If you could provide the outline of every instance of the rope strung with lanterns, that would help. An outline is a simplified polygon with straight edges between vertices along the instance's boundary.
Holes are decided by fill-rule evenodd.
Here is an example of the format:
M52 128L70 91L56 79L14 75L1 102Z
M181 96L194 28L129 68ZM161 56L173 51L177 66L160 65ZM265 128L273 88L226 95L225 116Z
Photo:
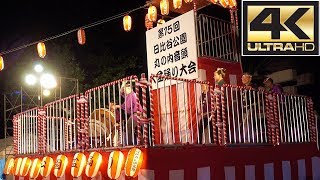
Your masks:
M147 30L152 29L155 22L159 25L164 24L165 20L162 18L157 21L157 7L153 6L151 2L148 2L144 5L126 12L121 13L108 18L103 19L83 26L82 27L73 29L54 36L49 37L36 42L34 42L14 48L6 51L0 52L0 71L4 70L4 62L3 55L23 49L37 44L37 50L39 57L44 58L46 55L46 48L44 42L45 42L62 37L77 31L78 44L84 45L86 41L85 29L93 27L113 20L123 17L123 26L125 31L128 32L132 29L132 19L129 14L135 11L148 7L148 12L145 17L145 26ZM234 9L237 5L236 0L207 0L214 4L216 4L226 8ZM160 11L162 16L166 16L169 14L170 8L169 4L169 0L160 0ZM174 9L180 9L182 6L182 0L172 0ZM184 0L185 3L189 3L193 2L193 0Z

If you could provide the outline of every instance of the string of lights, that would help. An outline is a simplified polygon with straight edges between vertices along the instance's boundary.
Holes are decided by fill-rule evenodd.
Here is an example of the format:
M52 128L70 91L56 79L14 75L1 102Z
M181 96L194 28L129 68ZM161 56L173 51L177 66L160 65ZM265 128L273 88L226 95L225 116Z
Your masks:
M147 7L148 5L146 4L144 5L131 10L115 15L111 17L108 17L98 21L70 30L53 36L37 41L30 43L14 48L1 52L0 51L0 55L4 55L7 54L23 49L37 44L40 42L45 42L62 37L75 32L79 30L80 29L86 29L103 24L111 21L122 17L133 12Z

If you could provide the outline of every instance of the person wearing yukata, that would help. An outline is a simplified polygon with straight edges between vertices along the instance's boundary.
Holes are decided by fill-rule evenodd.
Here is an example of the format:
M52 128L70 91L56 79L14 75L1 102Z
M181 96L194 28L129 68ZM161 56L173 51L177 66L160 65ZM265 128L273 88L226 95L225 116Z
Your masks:
M268 77L263 81L263 82L265 86L265 88L267 92L280 94L283 93L283 90L281 86L277 84L274 84L274 82L272 78Z
M221 86L225 83L224 79L226 74L226 69L222 68L217 68L217 69L214 73L214 77L215 85L219 87L223 87Z
M123 132L125 132L124 137L123 137L125 145L137 145L137 134L138 116L138 112L142 112L142 108L140 104L139 105L139 100L135 93L132 89L133 86L131 81L124 81L121 87L120 93L124 99L123 104L119 105L110 104L111 109L115 109L122 110L127 114L130 116L124 121L125 125L123 128Z
M210 113L211 115L211 98L209 90L209 85L207 84L201 84L201 90L200 103L201 107L199 115L200 115L199 132L199 143L201 144L205 142L206 144L207 142L211 143L213 142L213 128L211 122ZM204 142L203 141L203 137L205 137ZM208 133L209 135L207 138ZM209 140L210 140L212 141L210 142ZM210 135L210 139L209 138Z

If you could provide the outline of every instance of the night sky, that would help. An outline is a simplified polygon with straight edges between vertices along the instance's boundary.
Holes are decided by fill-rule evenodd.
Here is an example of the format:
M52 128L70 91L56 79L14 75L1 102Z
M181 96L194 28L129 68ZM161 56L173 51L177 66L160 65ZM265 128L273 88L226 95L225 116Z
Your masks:
M26 1L11 0L1 2L1 6L0 15L1 19L0 44L0 52L4 51L26 44L33 42L88 24L135 8L144 5L146 1L140 0L132 0L128 1L120 0L112 0L104 1L101 0L89 1ZM87 41L85 47L79 47L78 51L82 53L93 53L92 49L98 52L103 52L106 48L111 49L114 55L123 55L138 56L146 60L146 47L144 19L147 9L143 9L131 14L133 21L133 27L132 31L128 33L123 30L122 22L122 18L91 28L86 30ZM295 58L293 57L286 60L278 67L289 66L300 67L305 71L309 71L316 72L319 65L319 59L315 60L311 60L311 58ZM5 61L5 71L0 73L0 92L1 92L3 84L10 80L10 76L19 76L16 74L11 74L4 79L3 76L7 69L14 68L15 63L19 61L19 55L25 50L21 50L3 56ZM243 58L244 66L244 70L250 69L250 67L265 63L270 65L270 59L265 57L261 58ZM74 44L77 44L76 32L60 39L60 42L68 38L74 40ZM220 11L212 10L210 6L207 10L213 12L212 16L224 16ZM277 67L277 62L271 60L272 67ZM0 113L0 121L3 122L3 115ZM36 52L36 46L29 47ZM47 49L48 55L51 49ZM264 71L264 66L260 67ZM143 63L146 67L146 61ZM86 51L90 48L90 52Z

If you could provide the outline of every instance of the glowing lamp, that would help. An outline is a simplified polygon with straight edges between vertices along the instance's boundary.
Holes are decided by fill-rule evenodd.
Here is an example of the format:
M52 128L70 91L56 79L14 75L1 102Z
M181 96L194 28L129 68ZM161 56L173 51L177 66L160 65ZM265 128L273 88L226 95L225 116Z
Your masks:
M46 89L43 90L43 95L47 97L48 96L51 94L50 90Z
M40 173L42 177L46 177L49 176L54 165L54 161L51 157L45 156L42 160L41 164Z
M168 15L169 13L169 0L161 0L160 3L160 10L162 15Z
M22 159L22 163L21 163L19 175L25 177L23 176L27 176L28 173L32 164L31 158L30 160L28 157L26 157Z
M82 153L76 153L74 156L71 169L71 173L72 177L77 178L81 176L85 166L86 166L86 156Z
M34 66L34 70L38 73L41 73L43 70L44 69L42 65L40 64L38 64Z
M219 0L219 2L222 7L227 8L229 4L228 5L228 0Z
M7 175L11 174L14 167L15 161L13 158L9 158L6 162L3 173Z
M157 23L157 25L161 25L165 23L165 20L163 19L159 19Z
M78 42L80 45L84 45L86 41L86 37L84 29L82 29L80 28L77 32L77 36Z
M231 8L233 8L237 6L237 1L235 0L228 0L228 3Z
M29 175L30 179L35 179L39 176L40 172L41 164L41 160L37 158L33 160L30 170Z
M148 15L149 14L146 14L145 19L145 26L147 30L154 28L153 27L153 22L149 20Z
M132 148L129 152L127 156L127 158L125 164L124 171L125 169L125 175L130 177L135 178L138 174L140 170L143 160L143 154L141 150L137 148Z
M173 3L174 9L180 9L182 5L182 0L173 0Z
M57 156L55 165L54 170L54 175L58 178L62 177L66 174L65 173L68 163L68 158L64 155L61 155Z
M127 32L131 30L132 24L132 20L131 16L127 15L125 17L124 15L123 22L124 30Z
M44 58L46 55L46 48L44 43L43 42L39 42L37 45L37 49L39 57Z
M0 56L0 70L1 72L4 68L4 61L2 56Z
M121 173L124 163L124 156L122 152L120 151L114 151L110 153L109 158L108 165L108 169L107 173L109 178L112 179L118 179L120 177Z
M57 85L57 83L55 77L51 74L45 73L47 74L43 74L40 78L40 82L43 88L47 89L51 89L56 87Z
M92 178L96 176L99 171L100 167L102 163L102 155L100 153L96 152L91 152L88 159L85 171L86 176Z
M21 163L22 163L22 158L16 158L14 161L14 166L12 170L12 171L15 176L19 176Z
M150 6L148 9L148 19L153 22L156 22L157 18L157 8L154 6Z
M190 3L194 0L184 0L186 4L187 3Z

